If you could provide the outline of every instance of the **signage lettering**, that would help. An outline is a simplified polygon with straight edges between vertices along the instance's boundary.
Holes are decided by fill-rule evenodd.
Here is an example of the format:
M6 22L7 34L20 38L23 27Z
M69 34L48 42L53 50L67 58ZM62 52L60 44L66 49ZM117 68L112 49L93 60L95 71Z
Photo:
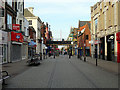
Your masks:
M20 25L18 24L13 24L12 29L15 30L20 30Z

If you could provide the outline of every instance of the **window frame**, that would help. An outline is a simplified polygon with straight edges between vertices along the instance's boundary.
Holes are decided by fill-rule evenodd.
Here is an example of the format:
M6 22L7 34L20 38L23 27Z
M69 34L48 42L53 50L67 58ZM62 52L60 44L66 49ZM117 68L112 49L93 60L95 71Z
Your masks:
M27 21L29 22L29 25L32 25L32 20Z
M7 4L11 6L12 7L13 6L12 2L14 1L12 0L7 0Z
M11 16L8 12L7 14L7 29L11 29L12 30L12 24L13 20L12 19L12 14ZM11 27L9 27L10 25Z

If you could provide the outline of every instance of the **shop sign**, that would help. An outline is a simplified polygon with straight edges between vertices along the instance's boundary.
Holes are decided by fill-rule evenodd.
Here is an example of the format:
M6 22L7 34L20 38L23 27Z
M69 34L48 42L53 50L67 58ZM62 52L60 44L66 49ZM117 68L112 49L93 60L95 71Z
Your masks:
M11 32L11 41L22 42L23 42L23 37L22 33Z
M98 44L102 42L100 40L96 40L94 43L94 44Z
M119 31L116 35L116 40L119 41L120 41L120 33Z
M20 24L13 24L12 27L13 30L20 30Z

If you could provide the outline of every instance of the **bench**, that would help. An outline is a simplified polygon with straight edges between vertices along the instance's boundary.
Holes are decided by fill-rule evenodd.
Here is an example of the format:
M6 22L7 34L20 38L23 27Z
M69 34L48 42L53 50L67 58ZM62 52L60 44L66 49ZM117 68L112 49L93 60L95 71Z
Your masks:
M39 65L40 64L40 60L38 59L39 58L34 56L34 57L30 59L29 58L27 62L29 66L32 65Z
M1 77L0 82L2 82L2 85L6 85L5 80L9 78L10 76L7 71L3 71L1 72L2 78Z

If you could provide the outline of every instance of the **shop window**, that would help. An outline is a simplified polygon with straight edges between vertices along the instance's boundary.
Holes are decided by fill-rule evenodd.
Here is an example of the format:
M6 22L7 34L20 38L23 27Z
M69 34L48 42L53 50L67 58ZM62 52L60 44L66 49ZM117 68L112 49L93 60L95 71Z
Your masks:
M18 9L20 9L20 2L18 2Z
M16 24L16 20L14 16L13 20L13 24Z
M0 8L0 17L4 17L4 8Z
M20 10L22 13L22 9L23 9L21 4L20 6Z
M95 35L97 33L97 29L98 19L95 19Z

